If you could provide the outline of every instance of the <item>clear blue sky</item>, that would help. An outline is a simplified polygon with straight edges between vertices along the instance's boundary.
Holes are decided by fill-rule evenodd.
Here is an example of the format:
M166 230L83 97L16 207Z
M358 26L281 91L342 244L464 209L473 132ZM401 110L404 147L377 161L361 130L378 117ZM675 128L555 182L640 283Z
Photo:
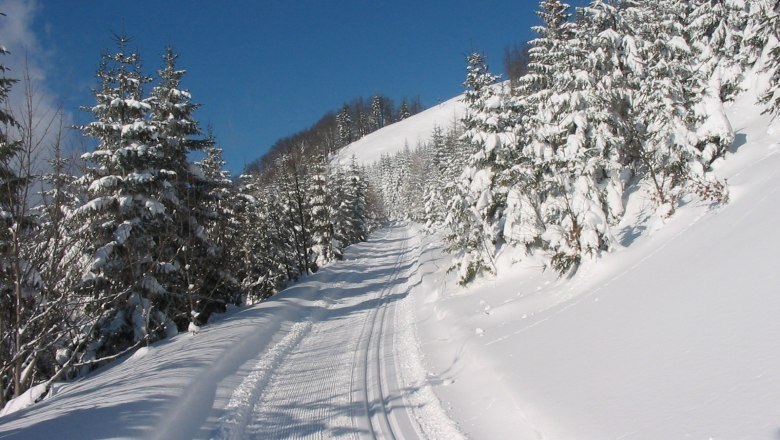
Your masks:
M536 23L537 0L445 0L439 1L375 0L369 1L313 0L201 1L145 0L128 2L71 0L38 1L32 24L41 48L48 53L49 64L57 69L46 73L49 88L57 93L78 121L85 122L89 116L77 107L94 103L89 89L96 86L95 74L101 51L115 49L111 32L131 35L149 73L160 67L160 55L166 45L172 45L180 55L180 67L189 70L183 84L203 107L195 114L203 127L212 124L231 171L238 172L249 162L258 157L276 140L312 125L322 114L355 97L382 93L396 99L419 97L426 107L461 93L464 76L464 56L471 51L485 52L494 72L501 73L504 47L533 37L530 27Z

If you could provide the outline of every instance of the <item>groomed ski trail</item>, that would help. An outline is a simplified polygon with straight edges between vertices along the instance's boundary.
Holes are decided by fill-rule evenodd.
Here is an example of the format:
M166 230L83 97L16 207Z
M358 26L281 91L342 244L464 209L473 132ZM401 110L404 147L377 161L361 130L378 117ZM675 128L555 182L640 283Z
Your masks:
M394 224L374 235L369 241L350 248L345 261L333 265L310 280L329 288L326 294L315 303L315 310L307 320L293 324L283 338L260 354L252 370L234 391L213 432L214 439L235 439L352 438L359 439L460 438L460 433L448 417L427 383L418 353L418 343L413 330L412 307L405 303L418 266L419 242L406 225Z

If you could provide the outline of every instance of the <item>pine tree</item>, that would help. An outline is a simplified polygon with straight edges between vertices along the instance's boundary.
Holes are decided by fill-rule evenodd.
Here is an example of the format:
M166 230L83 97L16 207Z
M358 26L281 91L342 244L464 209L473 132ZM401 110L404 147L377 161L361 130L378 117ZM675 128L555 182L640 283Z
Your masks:
M763 35L762 40L766 40L769 49L768 54L768 58L765 69L770 75L770 81L769 86L760 98L760 102L767 106L766 112L776 115L780 114L780 4L777 4L773 10L765 9L766 15L760 27L759 35Z
M452 233L449 237L451 250L462 254L456 264L461 270L461 281L467 282L482 271L494 272L495 251L503 245L501 222L506 204L507 184L499 179L505 175L500 172L510 167L514 144L514 136L512 132L511 112L505 110L506 98L496 84L497 77L491 74L482 54L474 53L467 57L467 73L464 98L467 109L462 122L464 129L463 139L470 147L471 154L466 165L452 190L457 195L450 202L447 225Z
M591 149L599 155L599 169L592 170L597 174L601 173L600 184L605 187L602 195L605 212L610 223L619 221L624 211L623 202L624 189L633 175L634 165L639 156L642 146L635 130L636 110L631 104L638 86L637 75L645 66L637 58L637 47L641 42L634 33L633 24L639 21L635 18L640 12L635 1L624 1L617 7L610 2L595 0L587 7L582 9L577 37L579 41L589 43L591 47L582 47L581 72L590 75L584 97L588 114L587 149Z
M408 118L412 115L409 109L409 107L405 100L404 100L401 105L398 112L398 119L399 121L404 120Z
M678 199L689 188L708 197L723 200L727 198L724 185L706 174L707 162L698 148L698 137L696 133L696 116L692 111L697 96L688 85L699 81L693 67L693 52L687 40L685 24L690 4L676 0L665 0L645 5L640 22L634 24L645 43L640 48L639 53L646 66L638 80L639 86L632 105L639 109L638 119L642 146L638 161L647 177L655 201L665 215L672 215Z
M371 131L375 131L381 128L385 125L385 118L383 104L383 100L380 95L376 95L372 97L371 106L371 112L369 122Z
M329 187L329 176L327 164L323 157L312 158L310 186L308 191L311 205L312 239L316 265L320 267L341 255L339 249L334 247L334 230L332 205Z
M513 93L514 98L510 105L518 116L515 128L518 147L512 167L504 172L508 175L504 179L514 183L508 191L503 234L510 243L531 248L543 246L542 234L561 219L555 215L559 211L546 209L560 205L556 201L563 193L566 184L556 175L561 162L555 159L560 146L565 145L568 133L557 124L562 121L560 110L553 101L553 96L571 81L571 55L568 50L577 48L571 43L575 34L568 5L557 0L542 0L537 12L543 24L532 28L538 37L530 42L528 72L517 81L517 86ZM569 261L570 266L577 263L576 253ZM555 78L559 73L565 73L565 78Z
M345 173L346 178L345 183L344 198L340 205L340 209L343 220L341 234L346 240L345 245L356 243L363 241L367 238L369 230L368 225L368 218L366 206L368 189L364 174L359 166L354 155Z
M151 111L150 123L156 128L156 139L161 153L155 166L160 170L160 183L164 189L159 198L169 216L169 223L157 241L156 257L167 269L158 275L158 280L169 293L170 299L164 312L175 320L180 330L186 329L190 322L205 323L211 310L224 310L225 303L239 301L234 296L238 290L232 279L220 270L221 250L212 241L208 235L206 227L212 213L205 209L213 186L222 184L219 180L213 182L195 170L188 158L188 154L203 151L213 145L211 137L203 139L197 137L202 133L192 115L199 106L191 101L190 91L181 89L181 81L186 72L177 68L177 56L169 46L163 55L164 67L158 72L160 84L154 88L150 99Z
M446 185L447 167L448 161L452 160L449 156L442 127L435 126L428 143L431 165L429 172L429 176L424 194L424 219L427 231L431 231L435 230L442 225L446 204L443 196L443 192Z
M714 2L699 0L693 2L687 13L686 39L691 42L693 79L688 84L694 97L694 103L691 114L698 138L697 147L701 152L701 159L704 165L708 166L716 159L722 156L734 140L734 132L726 115L723 103L734 99L744 76L744 68L739 57L746 20L745 11L730 1L723 0Z
M345 104L342 109L337 116L337 126L339 141L339 147L343 147L347 145L353 141L352 122L349 107Z
M95 150L81 156L90 163L82 179L89 193L89 200L74 213L81 222L86 236L85 250L91 260L87 274L80 289L90 302L86 312L94 318L94 331L87 336L97 341L92 346L95 353L85 355L111 355L175 331L175 325L163 312L171 300L171 292L158 280L173 270L171 262L155 253L173 226L170 214L163 201L168 191L169 172L158 166L165 153L158 139L158 127L147 120L152 107L143 95L143 86L152 80L141 73L139 54L127 52L128 38L117 37L118 50L115 54L103 56L98 75L100 86L94 93L97 104L88 109L94 117L94 121L79 128L98 143Z

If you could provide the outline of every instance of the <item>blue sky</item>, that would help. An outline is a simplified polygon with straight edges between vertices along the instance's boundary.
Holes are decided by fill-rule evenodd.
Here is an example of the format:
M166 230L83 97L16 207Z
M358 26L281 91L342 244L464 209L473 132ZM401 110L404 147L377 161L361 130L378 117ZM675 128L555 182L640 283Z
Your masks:
M131 35L149 73L160 67L160 55L166 45L172 45L180 55L180 67L189 70L183 84L203 107L195 114L203 127L211 123L231 171L238 172L249 162L261 155L275 140L312 125L322 114L355 97L383 93L398 101L418 96L426 107L461 93L465 67L464 56L472 50L486 53L493 72L501 72L504 47L533 37L529 27L537 23L535 0L363 1L320 0L202 1L143 0L130 2L71 0L37 1L31 9L30 24L41 69L45 71L46 87L78 123L87 121L89 115L77 108L94 102L89 90L96 85L95 74L101 51L115 49L111 32Z

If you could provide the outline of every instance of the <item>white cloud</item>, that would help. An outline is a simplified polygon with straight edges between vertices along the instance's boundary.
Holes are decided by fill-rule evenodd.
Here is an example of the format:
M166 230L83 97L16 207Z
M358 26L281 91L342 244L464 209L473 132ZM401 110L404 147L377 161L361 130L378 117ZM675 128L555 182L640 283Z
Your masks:
M48 62L49 52L42 46L33 26L33 21L39 11L38 1L33 0L0 0L0 11L6 16L0 16L0 44L11 53L0 56L0 62L10 69L5 75L19 80L12 89L9 100L11 109L18 118L27 113L28 106L25 96L25 90L32 90L33 126L34 137L41 145L37 156L38 170L42 169L44 161L51 156L50 148L54 143L59 122L51 123L61 108L61 97L47 86L47 73L53 71L52 63ZM71 114L63 114L65 127L69 127L73 119ZM25 77L29 77L29 84L26 84Z

